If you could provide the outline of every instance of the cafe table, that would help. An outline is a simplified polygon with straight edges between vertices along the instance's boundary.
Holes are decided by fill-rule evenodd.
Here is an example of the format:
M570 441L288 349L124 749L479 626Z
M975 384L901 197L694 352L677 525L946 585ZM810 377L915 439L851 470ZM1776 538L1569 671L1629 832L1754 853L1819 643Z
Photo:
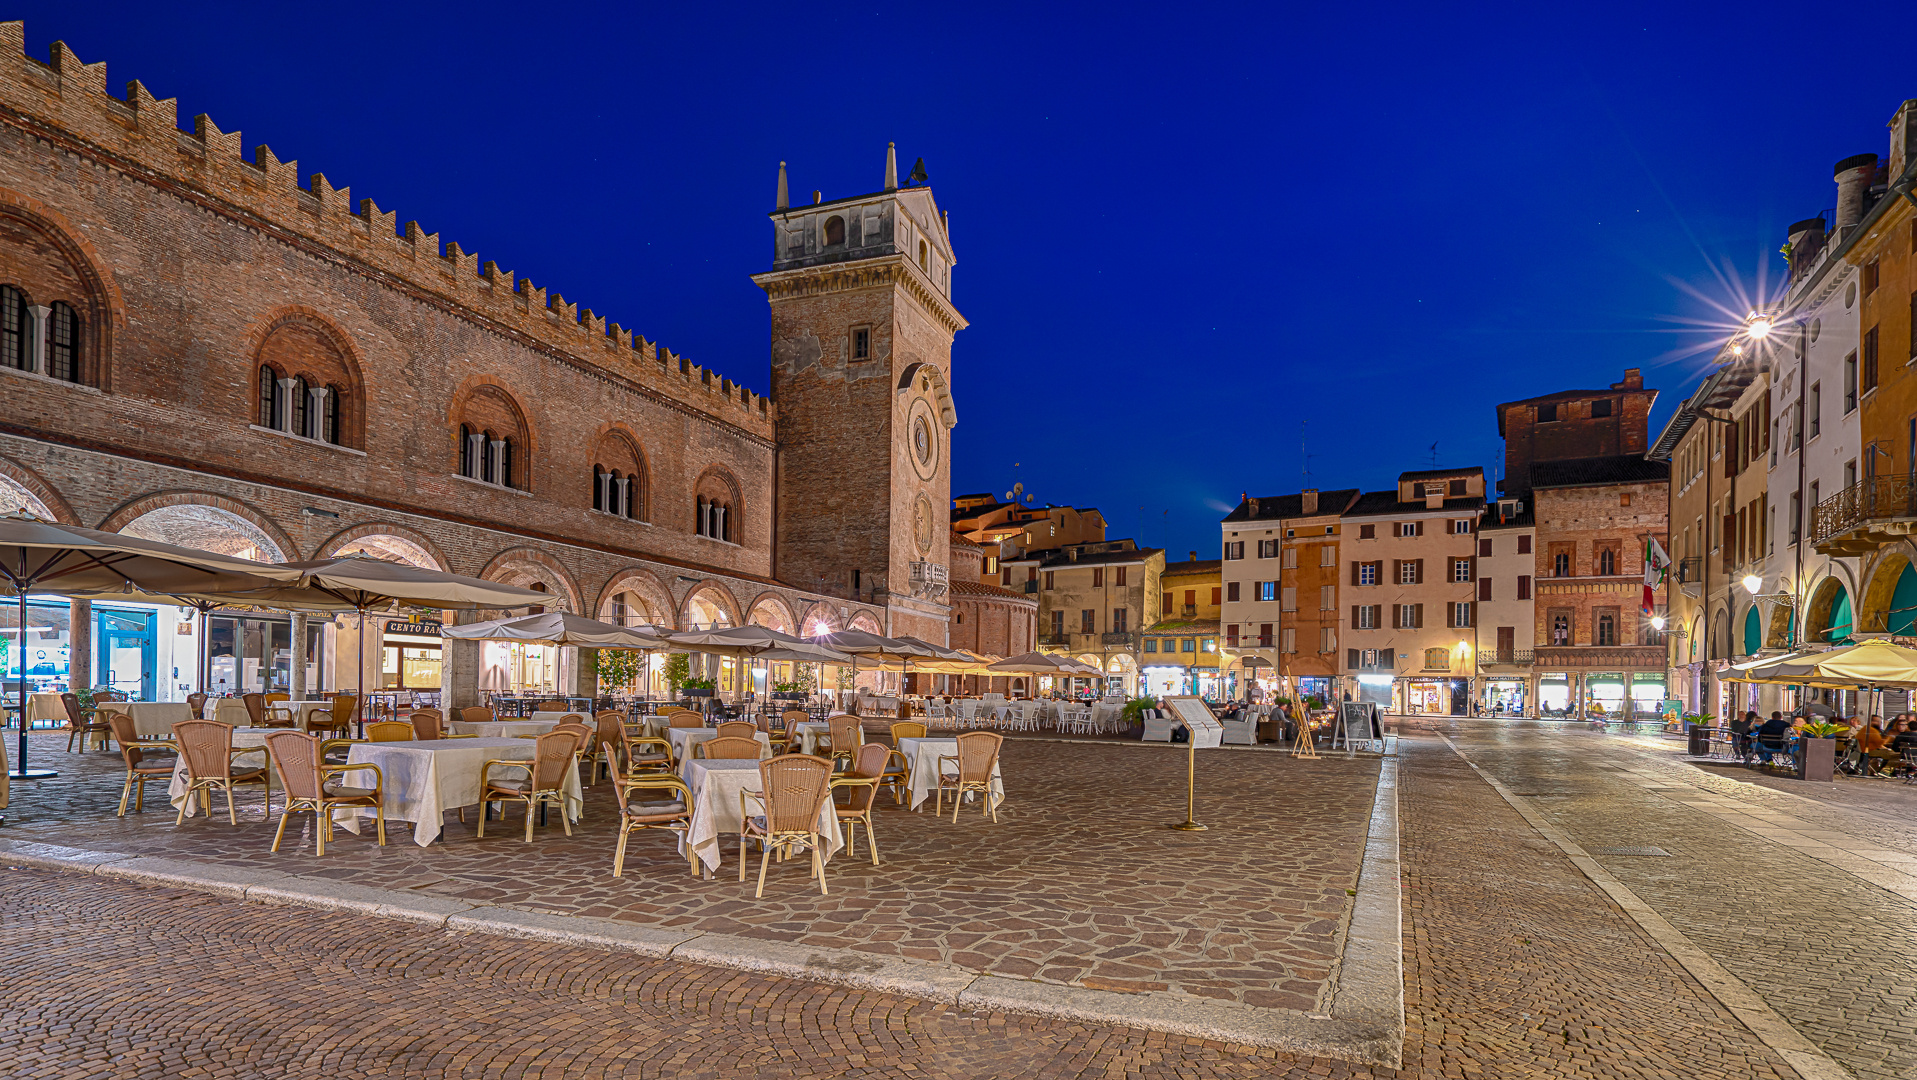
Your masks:
M172 724L193 719L190 705L184 702L96 701L95 710L103 722L110 713L123 713L132 719L136 734L142 739L172 739ZM103 744L106 736L103 732L100 737Z
M680 855L686 855L688 848L703 863L708 873L717 872L723 861L721 838L726 835L738 836L741 829L741 791L761 789L760 762L732 759L689 759L681 763L678 771L692 793L692 813L690 825L680 838ZM821 861L826 861L844 847L844 839L832 801L828 797L821 809L815 826L826 842Z
M232 732L231 745L235 749L251 747L258 748L258 753L233 756L232 766L235 772L258 767L268 767L267 818L271 817L271 791L278 787L278 777L272 772L265 741L267 734L287 729L239 727ZM185 755L176 755L176 766L168 786L169 802L176 811L183 805L190 782ZM185 807L187 817L198 816L202 800L197 800ZM213 793L207 793L206 801L214 799ZM187 705L181 704L180 709L187 709Z
M829 741L830 731L830 723L825 721L809 721L796 723L790 726L790 735L799 740L802 753L815 756L818 752L818 744L821 737Z
M349 752L348 764L374 764L381 770L382 800L387 820L413 822L415 844L425 848L441 835L445 811L480 804L480 769L487 760L533 761L537 746L535 740L493 737L353 744ZM577 769L568 767L562 787L567 819L576 822L583 807L583 794ZM355 834L372 811L364 808L341 808L335 811L337 821ZM369 773L342 773L343 781L356 787L373 779ZM520 770L498 770L508 776L525 777Z
M909 806L916 811L936 791L940 756L955 757L959 751L957 738L924 737L920 738L908 737L898 740L898 749L909 765ZM992 775L991 808L995 809L1002 801L1004 793L999 767L995 760ZM956 772L957 764L948 762L948 767Z
M718 731L714 728L678 728L666 730L666 737L671 747L674 761L684 761L690 759L693 745L718 737ZM755 732L755 737L761 745L761 759L773 756L768 734L761 732Z
M53 722L60 727L68 723L68 718L62 698L62 694L57 692L35 692L28 695L25 726L30 729L35 725L43 721Z
M251 724L251 717L246 708L242 698L215 699L212 719L239 727Z
M450 721L445 726L451 734L477 736L491 738L534 736L548 733L559 723L556 719L540 720Z

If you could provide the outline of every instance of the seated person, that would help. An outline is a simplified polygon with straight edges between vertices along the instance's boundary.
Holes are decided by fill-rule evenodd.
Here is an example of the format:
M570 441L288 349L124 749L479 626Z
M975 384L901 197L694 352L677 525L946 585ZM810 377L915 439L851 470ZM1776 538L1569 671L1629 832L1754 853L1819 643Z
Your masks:
M1793 724L1778 711L1773 711L1769 720L1765 721L1756 731L1758 753L1763 763L1769 765L1772 761L1773 755L1786 749L1788 739L1793 729Z
M1751 755L1751 733L1761 725L1757 711L1751 710L1731 720L1729 727L1734 756L1741 761L1748 761Z
M1866 758L1869 771L1874 773L1887 765L1897 763L1900 759L1899 753L1891 747L1891 738L1879 727L1873 724L1862 728L1856 731L1857 745Z

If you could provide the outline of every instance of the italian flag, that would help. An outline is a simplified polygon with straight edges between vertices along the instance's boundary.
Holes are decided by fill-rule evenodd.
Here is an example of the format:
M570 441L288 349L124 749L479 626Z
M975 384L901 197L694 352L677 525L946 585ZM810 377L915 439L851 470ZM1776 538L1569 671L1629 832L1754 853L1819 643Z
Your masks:
M1644 567L1642 613L1647 616L1655 614L1655 591L1664 584L1671 558L1654 538L1648 538L1644 558Z

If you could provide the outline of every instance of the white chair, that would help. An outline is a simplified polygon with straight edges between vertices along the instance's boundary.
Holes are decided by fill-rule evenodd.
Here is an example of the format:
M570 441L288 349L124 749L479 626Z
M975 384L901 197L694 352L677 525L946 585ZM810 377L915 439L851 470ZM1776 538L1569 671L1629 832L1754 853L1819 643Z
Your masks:
M1255 745L1257 727L1261 714L1258 706L1246 705L1241 712L1240 719L1220 721L1223 731L1222 742L1226 744L1247 745Z
M1058 725L1058 730L1063 733L1078 734L1090 734L1090 709L1075 707L1061 709Z
M1144 725L1143 741L1155 741L1170 742L1172 730L1182 725L1180 721L1168 711L1148 709L1142 713Z
M955 719L956 717L958 729L968 729L973 726L979 703L974 700L967 699L954 702Z

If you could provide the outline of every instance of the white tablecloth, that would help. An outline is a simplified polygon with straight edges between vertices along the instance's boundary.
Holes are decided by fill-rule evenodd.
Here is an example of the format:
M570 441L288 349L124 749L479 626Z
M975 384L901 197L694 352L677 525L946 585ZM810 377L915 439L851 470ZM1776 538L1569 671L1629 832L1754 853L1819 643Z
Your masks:
M65 726L68 720L61 694L53 692L37 692L28 694L26 722L29 728L41 721L52 721Z
M123 712L132 719L136 733L141 739L171 739L173 724L193 719L190 706L183 702L98 702L96 707L103 722L109 712Z
M674 759L682 762L690 759L693 745L717 737L718 733L715 728L682 728L680 729L667 729L667 738L671 746ZM754 736L761 745L761 758L772 757L769 735L758 731Z
M273 731L287 729L257 728L237 728L233 731L231 745L235 748L260 747L260 753L233 757L233 770L239 771L262 766L268 767L269 792L277 786L277 776L273 775L265 748L265 736ZM190 782L185 757L180 755L168 788L169 800L173 808L178 810L182 804ZM199 805L197 800L186 808L186 817L197 816ZM224 795L213 798L215 808L224 803ZM181 704L180 709L186 709L187 705ZM248 787L235 790L252 790ZM270 794L267 802L270 809Z
M899 740L899 749L910 765L910 806L915 810L936 791L940 756L955 756L958 752L957 738L921 738L906 738ZM992 776L991 805L994 809L1003 799L1003 785L998 765L995 760ZM949 763L949 767L956 773L956 763Z
M759 763L741 760L698 760L683 762L680 772L693 794L693 812L690 826L681 839L681 854L685 853L687 843L709 871L717 871L723 860L721 837L727 835L737 836L741 828L741 790L760 790ZM822 807L817 823L818 830L826 840L826 849L821 855L827 861L845 845L832 803L829 798Z
M801 747L801 752L810 755L818 753L818 740L823 737L829 739L829 724L822 721L808 721L792 724L788 734L799 739Z
M479 738L471 739L365 743L353 745L347 762L377 764L382 774L384 808L387 819L414 822L416 843L424 848L442 832L443 815L447 810L479 804L480 770L486 760L532 761L536 751L535 741L511 738ZM568 820L577 821L584 801L577 768L569 768L562 788ZM370 811L347 808L336 812L348 831L358 832L363 817L370 817ZM342 783L351 786L371 786L371 774L339 773ZM525 773L514 770L498 770L507 777L524 777Z
M547 734L559 723L555 720L514 720L479 722L452 721L446 724L448 731L453 734L498 738Z
M212 719L238 727L250 725L251 718L245 707L243 700L238 698L225 698L214 701Z

